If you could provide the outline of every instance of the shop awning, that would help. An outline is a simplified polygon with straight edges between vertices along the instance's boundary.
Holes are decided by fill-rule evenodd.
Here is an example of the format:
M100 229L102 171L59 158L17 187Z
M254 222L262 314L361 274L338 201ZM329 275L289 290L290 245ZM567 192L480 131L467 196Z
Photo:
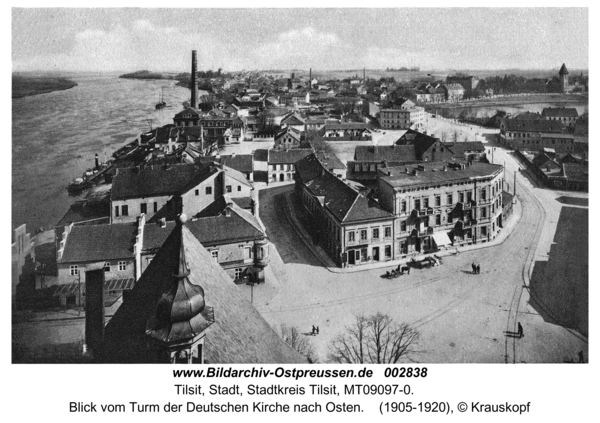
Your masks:
M434 232L432 235L433 238L435 243L438 247L446 246L451 244L451 241L445 231L440 231L442 232Z

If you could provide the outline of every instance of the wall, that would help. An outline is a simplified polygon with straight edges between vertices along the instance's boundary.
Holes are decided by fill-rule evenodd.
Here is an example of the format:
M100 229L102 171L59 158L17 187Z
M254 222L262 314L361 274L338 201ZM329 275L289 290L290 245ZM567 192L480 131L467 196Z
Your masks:
M111 201L111 223L121 223L134 222L142 214L141 209L141 204L146 202L147 206L146 220L150 219L155 213L154 203L157 202L156 210L160 210L167 202L170 198L170 196L158 196L154 197L134 198L131 199ZM128 205L128 216L122 216L122 205ZM118 205L119 209L119 217L116 216L115 209Z
M101 262L73 263L58 263L58 277L56 281L59 284L69 284L80 280L83 284L85 281L85 271L88 270L97 269L104 266L105 261ZM135 278L135 264L133 258L125 258L120 260L107 260L110 264L110 272L105 272L105 281L114 279L131 278ZM70 264L77 265L80 276L70 274ZM118 270L118 261L124 261L128 264L126 270L122 271ZM50 286L48 280L46 280L46 286Z

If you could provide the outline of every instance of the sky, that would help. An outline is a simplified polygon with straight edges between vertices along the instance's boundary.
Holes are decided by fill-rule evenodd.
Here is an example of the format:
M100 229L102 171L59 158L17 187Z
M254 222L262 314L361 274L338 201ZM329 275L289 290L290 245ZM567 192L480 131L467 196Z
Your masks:
M588 8L457 8L283 9L146 9L12 8L12 71L132 71L145 69L153 71L189 72L191 50L197 50L199 69L222 69L229 71L247 69L363 69L379 69L417 66L424 70L473 69L484 70L507 69L558 69L563 62L570 69L588 69Z

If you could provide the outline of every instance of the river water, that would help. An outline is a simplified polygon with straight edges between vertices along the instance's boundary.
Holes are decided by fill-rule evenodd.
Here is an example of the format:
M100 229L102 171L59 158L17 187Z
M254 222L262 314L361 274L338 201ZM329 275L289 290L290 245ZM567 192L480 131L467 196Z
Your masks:
M484 117L492 117L499 111L504 111L509 114L513 115L527 111L537 113L541 113L544 108L553 107L559 107L576 108L579 114L580 115L588 112L588 104L584 99L580 102L567 103L561 102L533 103L529 103L514 105L476 106L469 106L453 108L447 110L451 117L458 118L463 111L467 112L469 116L481 118Z
M137 138L150 128L148 119L152 119L153 127L172 123L172 117L183 108L182 102L189 99L189 90L176 86L176 81L155 80L151 81L119 79L117 75L83 75L71 78L79 84L74 88L12 100L12 228L27 222L29 232L41 227L49 228L58 222L77 198L67 196L66 186L73 178L81 176L83 171L94 166L94 156L97 152L102 160L127 143ZM160 110L154 110L162 89L167 108Z

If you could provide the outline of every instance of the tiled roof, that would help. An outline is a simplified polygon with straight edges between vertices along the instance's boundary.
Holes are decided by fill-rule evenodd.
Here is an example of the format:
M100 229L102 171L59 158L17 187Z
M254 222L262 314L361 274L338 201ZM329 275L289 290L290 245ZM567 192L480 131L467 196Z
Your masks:
M119 259L130 258L134 257L133 247L135 243L135 238L137 234L137 222L132 223L99 225L91 225L73 226L68 236L63 255L59 263L96 262Z
M269 150L267 149L256 149L254 153L254 160L256 161L263 162L267 162L268 160Z
M296 174L304 184L311 180L323 174L325 170L316 157L310 150L306 150L309 151L307 156L296 162L295 166L296 170Z
M251 187L253 186L251 182L247 179L246 175L234 169L224 166L225 175L244 185Z
M326 169L331 171L335 169L346 169L346 165L338 158L336 154L332 152L328 152L317 150L315 154L319 160Z
M563 126L560 121L542 120L528 120L510 119L506 119L505 122L506 130L516 132L536 132L557 133L561 133L563 130Z
M391 163L410 162L416 160L415 149L414 145L393 145L391 146L359 146L355 147L355 151L354 160L357 162L381 162L386 161Z
M154 252L158 251L162 246L168 237L175 227L175 221L167 221L165 227L161 227L160 223L149 223L144 226L143 241L143 252L147 253Z
M182 194L186 192L211 176L218 173L218 169L213 166L196 164L183 164L167 166L149 166L142 168L127 168L119 169L113 180L111 195L111 200L156 196L160 196Z
M182 117L185 115L190 115L195 117L200 116L200 111L196 109L194 109L190 107L183 110L175 115L176 119L178 117Z
M312 154L312 149L300 149L279 150L272 149L268 150L268 164L282 164L295 163L308 155Z
M464 89L462 85L458 83L451 83L449 84L444 84L443 86L448 90L460 90L464 91Z
M155 315L158 302L171 288L173 283L173 275L177 270L180 260L180 250L183 243L186 263L190 273L187 279L192 284L203 288L206 305L214 309L214 322L206 331L203 351L206 363L295 363L306 362L305 358L283 342L247 299L245 293L241 291L189 230L184 227L173 231L141 277L136 283L129 297L122 304L106 327L103 359L107 362L125 363L140 363L157 361L155 351L151 349L145 335L148 323Z
M553 117L561 117L576 118L579 116L578 112L576 108L554 107L550 107L548 108L544 108L542 112L542 116Z
M413 145L415 149L415 155L419 160L425 152L434 144L438 141L438 139L411 129L410 129L405 132L405 134L396 141L395 145Z

